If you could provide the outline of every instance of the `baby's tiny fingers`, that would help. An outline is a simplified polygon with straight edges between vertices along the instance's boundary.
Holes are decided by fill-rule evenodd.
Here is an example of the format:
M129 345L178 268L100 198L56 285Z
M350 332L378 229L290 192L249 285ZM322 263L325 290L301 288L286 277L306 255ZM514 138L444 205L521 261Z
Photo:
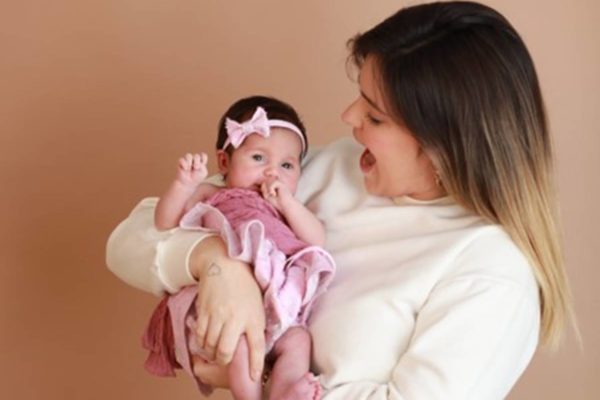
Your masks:
M192 166L192 155L189 153L188 153L180 160L183 160L183 164L182 164L185 170L190 170Z
M187 161L185 157L183 157L179 159L179 168L186 171L190 169L190 165L188 161Z
M280 181L276 180L275 181L271 181L268 185L269 191L270 196L276 197L277 195L277 193L281 185Z
M274 193L270 185L265 182L265 183L262 184L261 189L262 194L263 198L268 199L276 196L276 193Z
M193 157L193 161L192 165L193 169L198 169L200 168L202 164L201 163L201 158L199 154L194 154Z
M200 160L201 164L206 165L208 161L208 157L206 153L202 152L199 156L200 156Z

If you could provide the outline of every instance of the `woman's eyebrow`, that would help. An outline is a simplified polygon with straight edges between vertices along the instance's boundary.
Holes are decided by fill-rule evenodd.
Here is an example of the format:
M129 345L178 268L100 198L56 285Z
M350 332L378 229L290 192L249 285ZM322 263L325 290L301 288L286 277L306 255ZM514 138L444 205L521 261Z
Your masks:
M371 99L361 90L360 91L360 95L373 107L379 112L385 115L387 115L387 113L379 108L377 104Z

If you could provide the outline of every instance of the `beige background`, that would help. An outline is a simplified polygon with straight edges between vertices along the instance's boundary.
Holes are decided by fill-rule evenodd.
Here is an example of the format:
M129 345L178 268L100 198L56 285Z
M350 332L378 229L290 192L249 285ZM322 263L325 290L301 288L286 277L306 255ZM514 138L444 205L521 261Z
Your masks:
M4 1L0 10L0 131L0 227L0 397L15 399L191 399L199 397L187 378L153 379L141 368L144 357L139 344L141 331L156 299L120 283L104 266L104 245L109 233L141 197L160 194L173 175L176 158L187 150L211 150L218 116L237 97L259 93L273 94L289 101L303 114L313 143L325 143L350 131L339 120L340 112L357 91L344 72L345 40L358 31L365 30L407 2L375 0L295 1L137 0ZM489 4L506 14L527 41L538 67L556 143L567 261L585 347L581 352L570 337L561 351L552 355L540 352L509 399L600 399L600 322L597 316L600 296L597 286L600 276L594 254L600 247L598 199L600 192L600 119L600 35L597 22L600 17L600 3L595 0L489 0Z

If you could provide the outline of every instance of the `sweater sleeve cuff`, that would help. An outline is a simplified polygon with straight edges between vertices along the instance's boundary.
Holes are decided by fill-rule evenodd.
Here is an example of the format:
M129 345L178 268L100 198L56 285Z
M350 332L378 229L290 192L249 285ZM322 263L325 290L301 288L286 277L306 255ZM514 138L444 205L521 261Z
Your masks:
M175 234L171 235L165 240L159 243L157 250L155 264L157 267L158 276L165 286L166 290L170 293L178 292L182 287L197 283L195 279L191 273L189 263L189 259L192 252L196 245L206 238L216 235L214 234L205 232L178 230Z

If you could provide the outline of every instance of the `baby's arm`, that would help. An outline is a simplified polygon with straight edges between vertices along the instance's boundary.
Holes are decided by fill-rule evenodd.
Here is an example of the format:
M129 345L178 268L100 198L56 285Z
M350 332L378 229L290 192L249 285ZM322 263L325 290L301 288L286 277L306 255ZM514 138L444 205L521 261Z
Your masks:
M319 219L309 210L305 206L292 196L290 196L290 200L287 202L283 202L283 206L281 211L290 227L300 239L312 245L323 246L325 242L325 230L323 225Z
M290 227L298 237L300 239L312 245L323 246L325 241L325 230L321 221L289 192L285 186L278 180L263 183L261 190L263 197L276 207L282 213Z
M213 190L214 186L200 183L207 177L207 157L205 153L192 155L188 153L183 157L179 159L178 169L176 178L168 189L158 202L155 212L155 225L158 230L167 230L178 226L180 218L193 202L204 200Z

